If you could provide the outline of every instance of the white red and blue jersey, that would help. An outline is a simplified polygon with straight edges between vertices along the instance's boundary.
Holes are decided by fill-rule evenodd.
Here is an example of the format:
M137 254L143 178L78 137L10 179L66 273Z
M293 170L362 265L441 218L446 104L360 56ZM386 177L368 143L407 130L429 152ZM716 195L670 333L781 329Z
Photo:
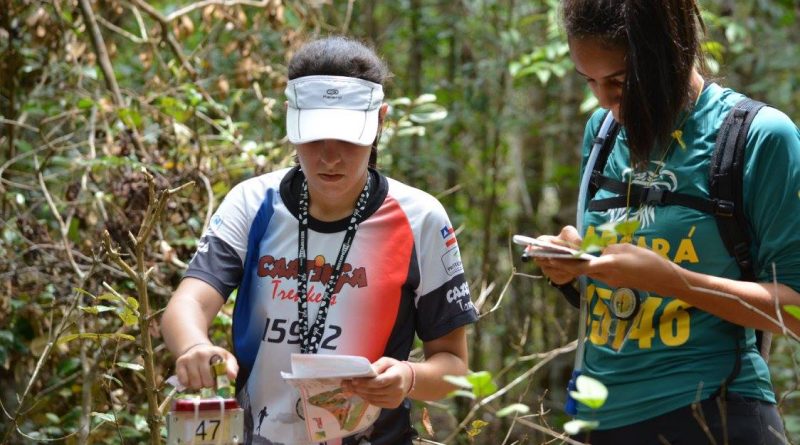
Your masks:
M241 369L237 378L237 396L245 411L246 443L304 445L308 443L297 390L281 379L280 371L290 372L290 354L300 352L297 294L298 254L298 200L303 174L297 167L273 172L243 182L232 189L215 214L185 275L207 282L226 298L238 287L233 318L233 348ZM433 196L370 170L373 184L364 218L360 223L334 292L318 354L360 355L374 361L383 356L407 360L415 334L423 341L432 341L477 320L452 226L441 204ZM350 219L324 223L309 216L308 263L308 296L310 321L314 320ZM416 433L410 424L408 399L398 409L384 409L375 424L365 432L327 444L409 444Z

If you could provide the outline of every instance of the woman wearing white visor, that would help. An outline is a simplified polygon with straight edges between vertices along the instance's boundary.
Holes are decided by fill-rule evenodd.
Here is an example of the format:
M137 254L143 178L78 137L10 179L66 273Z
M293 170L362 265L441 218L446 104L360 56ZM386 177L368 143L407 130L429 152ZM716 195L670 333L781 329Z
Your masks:
M190 389L213 385L209 361L216 354L227 359L230 377L236 376L237 396L244 410L247 443L284 444L318 443L310 439L297 391L281 379L280 371L290 371L291 353L355 355L369 358L377 377L347 380L344 388L381 409L374 423L341 438L328 439L326 444L409 444L416 434L409 422L410 399L431 400L440 398L453 389L442 376L464 374L467 369L466 325L477 321L452 227L442 205L430 195L386 177L375 169L377 140L386 110L382 85L389 73L384 63L368 47L346 38L334 37L314 41L302 47L290 61L287 95L287 129L289 140L296 146L299 165L253 178L236 186L220 205L163 317L163 333L168 346L176 355L176 374ZM211 322L233 289L238 289L233 319L233 353L212 345L206 333ZM423 341L425 362L407 363L415 334Z

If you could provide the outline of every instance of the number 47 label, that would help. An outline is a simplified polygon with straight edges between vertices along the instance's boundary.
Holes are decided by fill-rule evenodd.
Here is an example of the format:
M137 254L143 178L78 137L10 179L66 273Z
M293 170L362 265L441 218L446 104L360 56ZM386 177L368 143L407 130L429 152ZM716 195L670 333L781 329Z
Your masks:
M243 442L243 409L234 409L222 412L216 411L199 412L197 416L192 412L171 412L168 417L168 445L238 444Z

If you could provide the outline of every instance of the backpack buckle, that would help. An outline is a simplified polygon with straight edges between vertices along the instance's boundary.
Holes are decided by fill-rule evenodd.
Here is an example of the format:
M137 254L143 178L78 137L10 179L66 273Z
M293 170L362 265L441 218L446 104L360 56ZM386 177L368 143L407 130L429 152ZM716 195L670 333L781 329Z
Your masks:
M651 205L653 204L660 205L664 203L665 190L655 187L651 187L642 188L641 195L641 203Z
M734 214L735 203L731 201L718 199L713 202L715 202L714 210L714 214L718 216L728 217L732 217Z

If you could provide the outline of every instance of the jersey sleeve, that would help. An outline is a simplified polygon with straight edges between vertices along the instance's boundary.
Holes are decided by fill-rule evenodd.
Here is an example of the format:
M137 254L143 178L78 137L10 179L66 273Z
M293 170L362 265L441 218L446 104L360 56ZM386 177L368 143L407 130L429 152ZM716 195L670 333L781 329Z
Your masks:
M466 281L456 236L444 209L438 201L431 197L433 209L426 217L422 225L417 249L420 277L415 299L416 313L416 331L423 341L433 340L445 335L458 327L477 321L477 312L470 299L469 285Z
M212 217L210 225L199 241L197 250L189 265L184 277L193 277L204 281L216 289L225 300L240 283L243 272L243 264L247 249L247 240L251 218L248 215L244 191L244 184L239 184L230 191Z
M745 211L754 235L754 257L757 267L756 273L759 281L772 283L773 279L800 292L800 143L800 131L788 117L776 109L765 107L757 114L748 133L746 161L743 182Z

